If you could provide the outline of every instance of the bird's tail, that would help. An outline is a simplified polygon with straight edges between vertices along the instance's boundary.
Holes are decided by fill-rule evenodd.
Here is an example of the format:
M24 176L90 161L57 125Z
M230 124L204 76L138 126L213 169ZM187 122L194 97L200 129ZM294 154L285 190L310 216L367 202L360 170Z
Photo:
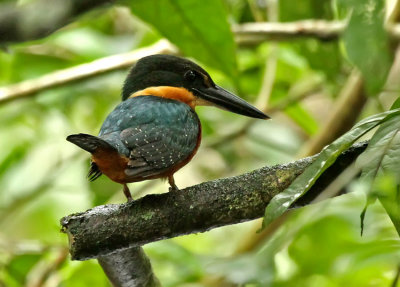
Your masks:
M107 142L104 140L98 137L92 135L80 133L81 134L76 134L70 135L65 139L70 142L91 153L93 153L97 150L100 149L113 150L117 150Z
M72 143L89 152L93 153L99 150L104 150L115 151L117 150L108 143L102 139L98 137L87 134L79 133L81 134L77 134L69 135L66 139ZM88 175L89 181L93 181L102 175L102 173L95 162L91 162L91 166Z

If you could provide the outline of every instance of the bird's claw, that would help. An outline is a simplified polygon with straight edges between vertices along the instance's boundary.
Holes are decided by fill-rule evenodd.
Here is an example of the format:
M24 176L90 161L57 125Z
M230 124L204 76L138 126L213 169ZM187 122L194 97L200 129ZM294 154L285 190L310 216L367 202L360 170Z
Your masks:
M170 186L169 188L169 192L174 191L176 191L174 192L181 190L176 186Z

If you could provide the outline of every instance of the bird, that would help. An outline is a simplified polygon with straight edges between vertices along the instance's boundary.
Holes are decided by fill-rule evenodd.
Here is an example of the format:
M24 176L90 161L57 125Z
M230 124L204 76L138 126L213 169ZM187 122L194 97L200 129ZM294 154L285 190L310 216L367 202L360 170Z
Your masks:
M199 65L188 59L176 56L163 54L156 54L141 58L130 70L122 88L122 100L106 118L100 129L98 136L82 133L70 135L65 139L92 154L88 180L93 181L103 174L113 181L123 185L123 191L128 201L133 200L127 183L137 182L156 178L167 179L171 190L179 190L174 179L174 174L191 160L196 153L201 142L201 123L195 110L196 106L214 106L231 112L249 117L261 119L269 119L270 117L241 98L215 84L208 73Z

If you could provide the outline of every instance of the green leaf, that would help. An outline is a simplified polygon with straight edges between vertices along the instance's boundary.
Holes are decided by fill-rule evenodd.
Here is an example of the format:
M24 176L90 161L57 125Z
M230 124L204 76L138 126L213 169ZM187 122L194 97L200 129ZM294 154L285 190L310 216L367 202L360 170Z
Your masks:
M367 150L358 158L357 163L363 166L361 179L366 180L371 187L367 195L369 202L377 197L381 202L400 235L400 199L397 194L400 182L400 115L395 114L385 121L376 132L370 141Z
M400 108L400 97L398 98L397 99L393 104L391 108L391 109L395 109Z
M344 44L349 58L352 63L359 68L364 78L366 87L369 94L374 95L380 91L386 79L392 61L389 46L389 39L384 26L384 14L385 0L345 0L341 3L351 10L351 17L348 25L343 35Z
M235 47L234 38L227 20L227 15L225 8L220 0L205 0L201 1L193 0L137 0L127 2L134 14L157 29L160 33L178 47L187 56L195 58L208 65L219 69L231 77L235 78L237 74Z
M396 115L400 115L400 109L397 109L371 116L356 124L351 130L331 144L325 147L313 163L299 176L293 182L286 190L274 197L266 208L263 227L270 223L285 212L294 202L308 191L324 171L335 162L336 158L344 151L348 149L355 141L372 129L386 120Z
M373 181L380 171L387 170L400 176L400 115L395 114L381 125L369 142L368 148L366 150L360 157L358 161L360 164L364 165L362 172L362 178Z

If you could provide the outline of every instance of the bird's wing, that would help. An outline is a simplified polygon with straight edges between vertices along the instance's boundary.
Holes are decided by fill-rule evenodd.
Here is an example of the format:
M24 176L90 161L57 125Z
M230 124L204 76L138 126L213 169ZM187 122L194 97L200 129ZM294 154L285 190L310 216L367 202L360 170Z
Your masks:
M178 164L190 156L194 151L196 147L200 129L199 121L197 116L191 108L185 104L177 101L150 96L131 98L127 101L132 101L119 110L117 116L111 113L109 117L115 118L111 122L120 124L107 124L107 119L103 126L116 128L118 129L110 134L104 134L102 137L114 138L114 145L124 145L119 150L129 150L129 159L128 168L125 173L131 177L148 177L159 174Z

